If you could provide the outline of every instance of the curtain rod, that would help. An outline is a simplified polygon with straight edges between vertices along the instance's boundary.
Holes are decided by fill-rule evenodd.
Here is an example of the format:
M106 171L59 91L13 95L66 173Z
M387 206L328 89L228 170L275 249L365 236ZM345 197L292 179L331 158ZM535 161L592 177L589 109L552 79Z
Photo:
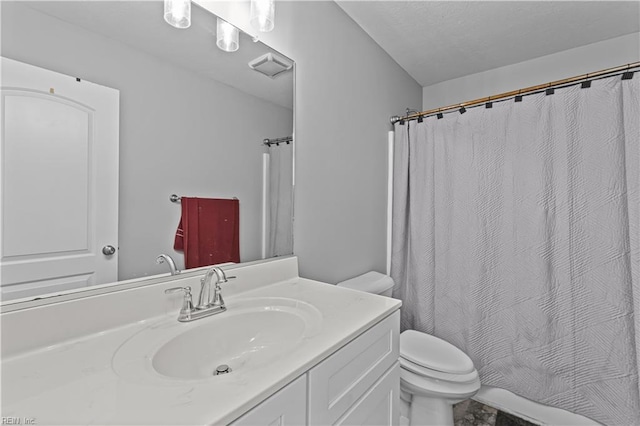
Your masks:
M640 67L640 61L619 66L577 76L554 81L525 88L502 93L500 94L455 104L444 107L436 108L403 116L392 116L390 122L394 124L399 121L415 119L426 116L480 104L504 99L513 96L524 95L529 93L577 82L582 80L586 80Z
M273 144L285 143L289 144L293 139L293 137L292 136L288 136L286 137L277 138L271 139L264 139L262 143L265 145L269 146Z

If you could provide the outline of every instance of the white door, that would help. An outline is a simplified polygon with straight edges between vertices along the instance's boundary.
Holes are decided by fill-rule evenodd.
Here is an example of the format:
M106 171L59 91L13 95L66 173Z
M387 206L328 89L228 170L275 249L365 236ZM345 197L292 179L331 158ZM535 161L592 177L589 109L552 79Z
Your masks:
M3 300L20 298L117 281L119 91L9 59L1 57L1 116L2 124L0 169L1 183L0 218L0 288Z

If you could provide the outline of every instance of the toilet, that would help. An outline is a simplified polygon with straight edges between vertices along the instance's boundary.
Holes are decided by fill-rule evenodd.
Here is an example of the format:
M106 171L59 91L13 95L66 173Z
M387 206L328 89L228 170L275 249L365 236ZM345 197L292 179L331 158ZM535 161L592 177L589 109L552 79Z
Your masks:
M462 351L453 345L439 338L414 330L407 330L400 334L400 352L401 380L400 384L402 404L401 413L408 415L409 425L453 425L453 405L475 395L480 388L479 375L470 358ZM339 283L338 286L391 297L393 282L391 277L372 271Z

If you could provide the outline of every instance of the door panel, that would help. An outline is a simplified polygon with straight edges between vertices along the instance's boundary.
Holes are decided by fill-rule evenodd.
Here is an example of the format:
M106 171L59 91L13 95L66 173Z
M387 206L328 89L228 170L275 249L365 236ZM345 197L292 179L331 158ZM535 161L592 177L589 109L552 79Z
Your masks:
M4 187L4 214L3 257L8 260L14 256L28 255L32 256L73 251L88 251L90 234L88 230L91 204L89 199L90 175L91 163L89 154L92 142L91 128L92 114L84 108L59 99L27 92L13 91L5 94L4 101L5 122L4 177L9 184Z
M3 287L3 299L18 299L38 296L46 293L57 292L84 287L91 285L93 274L83 274L75 276L64 276L53 279L47 279L39 281L30 281L22 284Z
M117 281L117 252L109 257L101 252L104 245L117 246L118 189L118 145L119 91L2 57L2 150L0 173L2 179L0 257L0 281L3 300L40 294Z

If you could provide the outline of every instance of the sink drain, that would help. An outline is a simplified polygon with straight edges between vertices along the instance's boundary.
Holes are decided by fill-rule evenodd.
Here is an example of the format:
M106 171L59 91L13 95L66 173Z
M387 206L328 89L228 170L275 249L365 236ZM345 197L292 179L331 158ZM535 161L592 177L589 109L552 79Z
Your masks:
M230 373L232 370L228 365L224 364L222 364L217 367L213 374L216 376L219 375Z

